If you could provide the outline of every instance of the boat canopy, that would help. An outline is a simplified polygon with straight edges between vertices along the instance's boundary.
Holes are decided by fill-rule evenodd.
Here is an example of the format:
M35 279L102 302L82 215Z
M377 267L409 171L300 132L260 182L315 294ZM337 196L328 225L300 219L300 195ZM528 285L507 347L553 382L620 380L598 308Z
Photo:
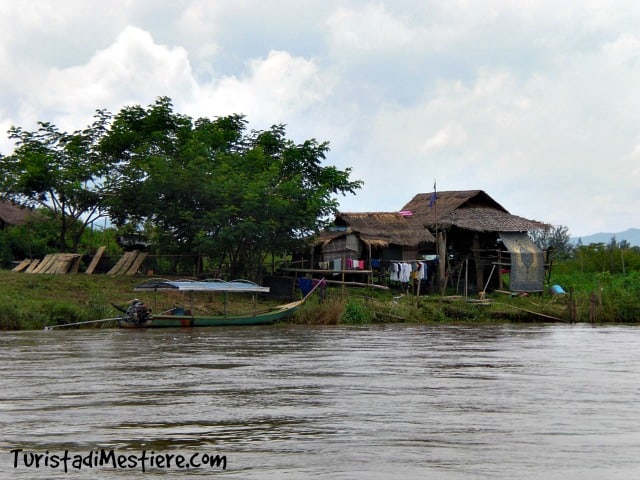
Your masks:
M253 282L246 280L223 281L218 279L201 281L191 280L178 280L174 281L161 279L156 279L145 282L134 287L134 291L157 291L161 290L170 291L181 291L224 292L253 293L268 293L271 288L261 286Z

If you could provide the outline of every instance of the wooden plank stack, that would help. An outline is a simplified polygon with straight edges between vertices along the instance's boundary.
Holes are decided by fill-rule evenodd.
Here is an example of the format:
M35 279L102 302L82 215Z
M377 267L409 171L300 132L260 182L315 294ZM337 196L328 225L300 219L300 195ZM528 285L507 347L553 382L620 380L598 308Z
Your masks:
M25 259L24 260L17 265L17 266L12 269L12 271L16 272L20 272L27 269L33 261L37 262L37 260Z
M82 255L78 254L57 253L46 255L42 260L34 259L25 259L11 270L15 272L51 274L57 274L76 273L79 271ZM133 251L125 253L119 260L114 267L109 270L108 275L135 275L138 271L147 256L147 252ZM88 274L93 274L107 247L101 246L92 259L85 273Z
M147 252L131 251L125 253L116 264L108 273L110 275L133 275L137 272L147 255Z
M106 248L105 246L104 246L99 247L99 248L94 256L91 261L90 264L85 273L90 275L91 273L92 275L94 271L103 255Z
M27 269L26 267L25 273L59 274L72 273L77 273L82 256L78 254L69 254L59 253L46 255L43 260L39 262L35 261L31 261Z

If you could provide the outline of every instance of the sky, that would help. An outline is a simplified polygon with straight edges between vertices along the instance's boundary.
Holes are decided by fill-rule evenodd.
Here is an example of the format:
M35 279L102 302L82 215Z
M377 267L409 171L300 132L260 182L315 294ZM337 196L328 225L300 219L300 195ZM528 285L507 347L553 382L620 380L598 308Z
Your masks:
M416 194L438 190L483 190L512 214L566 228L573 237L640 227L640 2L597 0L445 0L341 1L269 0L55 0L0 0L0 154L9 155L15 147L6 133L12 125L35 131L38 121L49 122L70 133L90 125L98 108L116 113L124 106L153 104L161 95L171 98L175 112L197 118L213 118L235 113L245 115L251 129L266 129L277 124L287 125L287 137L298 143L313 138L331 145L325 164L351 170L351 179L365 182L358 194L338 198L342 212L398 211Z

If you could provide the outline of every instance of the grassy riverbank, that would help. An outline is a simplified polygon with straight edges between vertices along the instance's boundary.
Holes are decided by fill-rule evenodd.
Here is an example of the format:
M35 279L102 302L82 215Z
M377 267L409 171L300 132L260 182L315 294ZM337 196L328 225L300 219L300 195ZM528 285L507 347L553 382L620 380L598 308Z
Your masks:
M394 296L369 295L363 291L351 292L346 296L342 296L338 291L333 291L324 302L320 303L315 299L311 299L296 317L297 323L316 324L355 324L378 323L444 323L465 322L474 323L517 322L528 321L547 322L551 321L558 322L571 321L566 315L567 309L567 299L561 298L495 296L485 301L453 295L449 296L422 296L418 298L411 296Z
M552 296L548 294L519 297L493 292L486 304L475 298L464 298L453 295L443 297L435 295L416 297L396 293L365 289L348 289L344 295L340 288L330 288L324 303L313 296L292 321L304 324L350 324L407 322L411 323L561 321L636 323L640 320L640 274L631 273L619 278L608 275L558 278L558 282L571 294ZM88 321L116 316L118 312L110 304L124 304L133 297L132 288L143 280L139 277L126 276L114 277L103 275L34 275L0 270L0 330L41 329L46 325Z
M124 304L131 299L133 286L140 283L140 278L130 277L111 277L104 275L45 275L16 273L0 269L0 329L7 330L30 329L41 329L46 325L52 325L93 320L115 316L116 312L111 303Z

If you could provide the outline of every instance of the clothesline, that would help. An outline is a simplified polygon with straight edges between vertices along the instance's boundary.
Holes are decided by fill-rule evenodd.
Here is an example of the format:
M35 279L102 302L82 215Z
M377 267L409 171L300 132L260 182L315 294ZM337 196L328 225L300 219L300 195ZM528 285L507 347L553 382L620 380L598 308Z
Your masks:
M349 273L368 274L373 273L373 270L344 269L340 270L315 269L313 268L290 268L284 267L279 270L286 272L311 273Z
M428 277L428 268L427 261L419 261L409 261L395 262L391 263L390 274L390 281L396 281L402 283L409 283L412 279L421 280L426 280Z
M415 259L409 260L405 259L397 260L390 260L384 259L386 260L380 260L381 262L392 263L406 263L427 262L437 262L437 259L428 259L430 260L424 259Z

